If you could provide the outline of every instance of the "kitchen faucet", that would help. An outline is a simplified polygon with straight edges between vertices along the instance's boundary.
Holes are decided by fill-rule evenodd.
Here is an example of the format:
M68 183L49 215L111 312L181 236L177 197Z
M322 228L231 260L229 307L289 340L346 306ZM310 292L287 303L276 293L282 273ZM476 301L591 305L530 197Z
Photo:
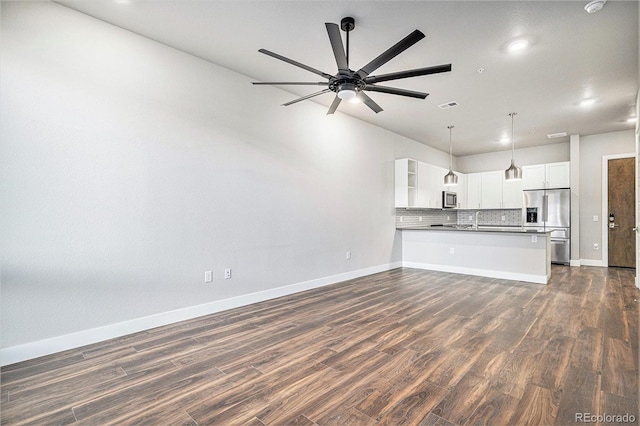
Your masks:
M478 217L481 212L480 210L476 212L475 217L475 225L474 227L477 231L478 227Z

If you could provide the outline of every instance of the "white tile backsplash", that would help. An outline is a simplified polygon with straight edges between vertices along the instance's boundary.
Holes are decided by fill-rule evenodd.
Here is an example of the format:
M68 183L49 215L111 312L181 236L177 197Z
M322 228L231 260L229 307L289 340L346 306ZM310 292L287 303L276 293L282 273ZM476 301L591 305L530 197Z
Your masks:
M403 228L421 226L428 227L435 224L448 224L471 225L475 224L475 215L478 210L452 210L430 209L408 209L398 208L396 211L396 228ZM478 224L486 226L522 226L522 209L496 209L494 210L479 210Z

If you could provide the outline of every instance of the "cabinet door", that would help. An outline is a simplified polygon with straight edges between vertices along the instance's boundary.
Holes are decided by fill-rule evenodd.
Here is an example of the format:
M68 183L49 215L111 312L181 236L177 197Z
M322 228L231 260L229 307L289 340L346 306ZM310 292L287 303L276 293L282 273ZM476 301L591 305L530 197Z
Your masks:
M481 173L471 173L466 175L467 197L466 209L479 209L481 206Z
M508 181L504 179L504 175L503 173L502 192L502 208L516 208L521 209L523 206L523 180L513 181Z
M449 187L450 188L446 190L452 191L457 193L457 197L458 203L457 208L462 209L467 209L467 176L464 174L458 172L454 172L458 175L458 185Z
M481 180L481 208L486 209L494 209L501 208L502 200L502 187L503 171L496 171L494 172L483 172Z
M395 160L395 207L399 208L416 207L417 205L418 178L417 171L418 161L406 158L405 158Z
M544 189L545 187L546 176L545 165L541 163L541 165L522 166L523 173L523 177L522 181L523 185L523 189L527 190L532 189Z
M570 188L570 162L560 162L558 163L552 163L546 164L546 178L547 188Z
M429 182L431 178L430 173L429 164L418 162L417 169L417 187L416 192L417 196L416 205L418 207L422 207L426 208L431 207L430 204Z
M408 207L408 192L408 159L399 159L395 161L395 207Z
M448 171L440 167L429 164L426 164L427 168L428 183L427 184L428 203L430 208L442 208L442 193L444 186L444 176Z

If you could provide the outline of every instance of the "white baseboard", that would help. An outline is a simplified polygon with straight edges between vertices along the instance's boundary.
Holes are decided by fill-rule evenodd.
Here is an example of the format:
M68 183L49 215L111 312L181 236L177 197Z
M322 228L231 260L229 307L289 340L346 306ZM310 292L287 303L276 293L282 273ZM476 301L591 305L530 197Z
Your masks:
M530 282L540 284L547 284L550 276L514 273L499 271L478 269L474 268L460 267L445 265L420 263L416 262L405 262L407 261L401 263L403 267L415 268L420 269L454 273L503 279Z
M607 267L603 264L605 263L601 260L585 259L581 259L580 261L581 265L586 266Z
M573 267L577 267L581 266L581 259L573 260L574 259L570 260L570 266Z
M0 365L3 366L55 353L142 331L218 312L304 291L393 269L401 267L403 263L400 261L329 276L267 290L171 311L95 328L11 347L0 350Z

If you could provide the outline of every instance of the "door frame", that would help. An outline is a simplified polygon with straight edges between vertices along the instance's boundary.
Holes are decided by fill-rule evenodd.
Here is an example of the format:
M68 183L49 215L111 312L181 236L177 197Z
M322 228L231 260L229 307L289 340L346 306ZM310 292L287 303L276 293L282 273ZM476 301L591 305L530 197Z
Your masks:
M607 155L602 157L602 197L601 199L602 209L601 221L602 227L601 231L602 233L601 241L602 267L608 267L608 223L608 219L609 215L608 210L608 161L610 160L628 158L636 158L635 152L623 154ZM636 243L636 255L637 257L638 247ZM634 182L634 187L637 187L637 182ZM637 166L636 168L636 173L638 173Z

